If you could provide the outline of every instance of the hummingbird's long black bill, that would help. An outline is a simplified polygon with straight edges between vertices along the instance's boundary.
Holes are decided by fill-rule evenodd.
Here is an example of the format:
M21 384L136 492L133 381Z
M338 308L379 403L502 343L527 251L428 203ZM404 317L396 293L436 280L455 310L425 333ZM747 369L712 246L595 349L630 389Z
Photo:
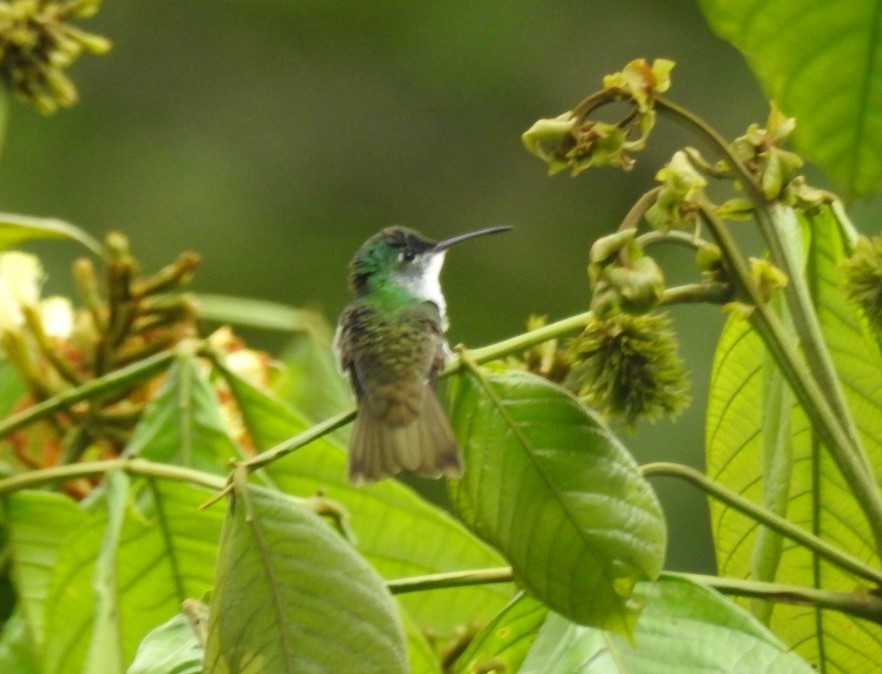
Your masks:
M513 229L513 227L504 225L486 228L454 236L439 242L435 244L431 250L434 252L440 252L460 242L477 237L492 234L499 233Z

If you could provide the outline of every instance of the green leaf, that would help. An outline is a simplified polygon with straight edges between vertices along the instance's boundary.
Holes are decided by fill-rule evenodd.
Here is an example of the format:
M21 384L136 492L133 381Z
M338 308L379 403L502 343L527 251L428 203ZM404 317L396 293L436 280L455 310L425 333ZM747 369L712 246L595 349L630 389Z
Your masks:
M121 644L121 627L119 621L120 612L116 566L122 530L128 502L130 480L124 473L111 473L106 481L107 520L95 565L92 580L94 594L92 629L88 652L83 670L84 674L111 674L123 671Z
M28 241L39 239L66 239L79 242L97 256L104 257L103 245L86 232L75 225L53 218L42 218L6 213L0 213L0 250L15 248Z
M237 489L229 505L221 540L215 586L211 602L205 664L205 674L236 672L351 672L392 674L407 671L406 649L403 632L391 597L379 576L351 547L320 518L289 497L269 490L254 487Z
M281 398L313 420L318 421L351 408L354 403L348 384L341 374L332 347L332 329L319 314L308 315L307 329L294 335L280 355L280 360L285 366L284 373L274 385Z
M225 324L229 323L270 330L277 330L285 332L296 332L308 330L311 320L313 320L314 312L271 301L225 295L199 294L197 298L200 318Z
M452 422L465 453L466 471L462 479L451 483L452 498L458 513L471 529L505 554L518 578L532 594L574 621L622 632L630 631L639 608L630 598L636 580L656 577L663 563L667 535L663 514L653 490L641 475L637 463L613 435L584 405L564 390L532 374L512 371L501 375L462 376L454 382Z
M357 547L385 579L393 579L417 575L502 566L502 558L441 509L430 504L398 481L388 480L366 487L354 487L346 479L346 451L331 436L325 436L262 469L271 482L289 494L309 496L321 491L326 497L342 505L348 512ZM511 585L487 585L446 589L435 592L409 593L398 598L418 626L437 635L446 635L462 624L489 620L511 596ZM265 450L309 428L309 422L290 407L228 371L221 369L241 409L243 421L258 449Z
M36 651L29 635L29 631L26 621L19 611L14 611L10 618L6 620L0 633L0 671L18 674L39 674L39 664Z
M13 575L22 614L26 622L31 641L38 649L42 647L45 633L44 620L52 575L62 550L73 534L86 521L85 513L74 501L60 494L44 492L21 491L12 494L5 499L5 516L13 565Z
M716 351L708 407L706 444L708 476L738 493L777 512L872 566L880 566L864 516L829 453L814 434L809 420L785 387L779 385L777 373L760 339L743 319L731 318L725 327ZM838 221L835 213L828 209L802 224L806 249L796 259L804 259L807 278L824 335L857 426L877 475L882 475L882 405L877 394L882 388L882 359L877 342L843 292L838 267L850 247L850 225ZM859 581L805 549L780 538L722 504L711 501L711 522L721 575L832 589L853 588ZM832 611L775 604L756 613L770 620L771 627L806 659L829 672L871 671L882 658L882 628ZM801 245L799 235L789 239L790 246Z
M776 637L745 611L715 592L681 579L664 577L657 582L639 584L636 590L645 606L630 641L619 635L577 625L554 613L549 614L519 672L523 674L601 674L650 674L684 672L692 674L810 674L816 671L789 651Z
M215 559L222 515L219 511L199 511L197 507L211 495L209 491L174 482L148 483L140 498L140 510L127 498L118 543L114 548L105 498L96 498L80 519L78 527L66 506L58 506L57 498L47 494L23 492L10 499L8 514L11 534L15 539L13 564L29 569L42 563L50 577L49 587L36 593L43 605L42 631L43 674L66 674L72 671L83 671L95 625L115 624L122 663L130 661L145 633L178 612L182 600L205 593L211 586L213 569L205 561ZM71 527L59 537L58 546L48 546L41 557L42 543L56 528L28 535L38 526L27 519L38 511L49 517L56 512ZM107 639L109 644L96 644L94 648L116 648L114 640L102 630L94 639ZM43 580L38 576L26 586L16 584L22 593ZM20 582L24 583L36 575L30 569ZM102 609L116 606L117 614L104 613ZM101 601L96 595L96 585L104 595ZM116 509L122 495L113 496Z
M712 28L742 52L767 94L786 114L797 117L797 128L792 139L800 151L823 167L838 185L849 195L865 195L878 191L882 184L882 61L880 57L878 33L882 27L878 4L875 0L853 0L837 3L826 3L815 0L701 0L700 4Z
M472 674L476 672L519 672L522 664L527 655L538 632L549 613L548 608L536 599L524 594L519 594L473 639L466 650L456 661L456 674Z
M179 613L167 622L150 632L144 639L139 647L134 661L125 674L201 674L204 648L197 635L189 618Z
M127 456L139 456L164 463L172 463L224 475L228 472L229 460L241 456L241 451L229 435L221 413L220 403L201 362L192 354L181 354L169 369L166 380L143 414L125 451Z

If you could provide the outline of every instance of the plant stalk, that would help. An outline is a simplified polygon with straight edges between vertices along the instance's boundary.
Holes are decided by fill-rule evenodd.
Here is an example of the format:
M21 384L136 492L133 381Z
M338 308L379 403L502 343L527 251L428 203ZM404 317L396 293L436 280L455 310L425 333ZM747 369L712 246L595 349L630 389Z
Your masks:
M141 382L161 372L169 366L176 356L176 350L170 350L151 356L131 365L112 372L74 388L69 389L31 406L19 413L0 421L0 437L4 437L28 425L69 407L79 402L107 395Z
M665 571L662 577L683 579L704 587L710 588L727 595L756 598L773 602L808 606L833 610L877 623L882 625L882 599L869 592L838 592L800 586L720 577L706 575ZM400 594L485 584L507 583L515 580L511 567L501 567L434 574L404 578L387 581L386 586L392 594Z
M386 586L392 594L402 594L406 593L447 588L510 582L514 580L513 570L509 567L500 567L416 576L387 581Z
M702 586L710 588L726 595L754 598L772 602L807 606L835 611L867 620L882 625L882 598L870 592L837 592L802 586L727 578L689 573L665 572L665 576L685 579Z
M214 490L222 490L226 482L223 477L202 471L170 464L155 462L140 458L120 458L100 461L78 463L53 467L24 473L0 480L0 496L19 490L84 478L99 476L115 471L121 471L128 474L191 483Z
M645 477L666 476L684 480L699 488L710 496L803 546L840 568L873 583L876 587L882 587L882 571L869 566L864 562L776 514L751 502L740 495L714 482L700 471L685 465L666 462L659 462L643 465L640 470Z

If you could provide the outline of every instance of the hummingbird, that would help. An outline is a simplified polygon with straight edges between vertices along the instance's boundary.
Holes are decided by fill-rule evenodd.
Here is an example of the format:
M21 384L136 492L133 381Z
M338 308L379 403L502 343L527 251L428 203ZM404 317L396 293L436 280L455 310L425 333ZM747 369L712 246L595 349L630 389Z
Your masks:
M460 477L464 466L454 435L433 389L450 352L445 336L448 325L446 307L439 277L447 250L453 245L480 236L506 231L512 227L497 226L466 233L436 242L411 229L398 226L383 229L360 246L351 263L349 281L355 298L341 313L334 339L334 351L356 397L357 413L349 441L348 478L354 484L367 484L405 471L428 477Z

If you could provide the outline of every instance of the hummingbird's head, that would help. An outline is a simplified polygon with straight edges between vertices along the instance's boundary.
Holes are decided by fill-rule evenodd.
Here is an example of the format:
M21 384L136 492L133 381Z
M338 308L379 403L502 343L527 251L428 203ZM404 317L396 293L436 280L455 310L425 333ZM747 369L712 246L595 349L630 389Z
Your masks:
M406 289L415 288L422 284L423 279L430 278L437 279L443 259L444 249L438 249L436 242L427 239L415 231L404 227L397 226L384 229L366 241L357 252L351 264L350 282L356 294L361 295L383 284L394 284Z
M404 292L412 298L436 303L443 316L444 310L444 300L440 289L439 276L447 249L457 243L480 236L510 230L510 226L496 226L458 235L438 242L431 241L412 229L396 226L384 229L366 241L357 252L351 264L350 283L356 295L362 296L373 291L389 290L397 294Z

